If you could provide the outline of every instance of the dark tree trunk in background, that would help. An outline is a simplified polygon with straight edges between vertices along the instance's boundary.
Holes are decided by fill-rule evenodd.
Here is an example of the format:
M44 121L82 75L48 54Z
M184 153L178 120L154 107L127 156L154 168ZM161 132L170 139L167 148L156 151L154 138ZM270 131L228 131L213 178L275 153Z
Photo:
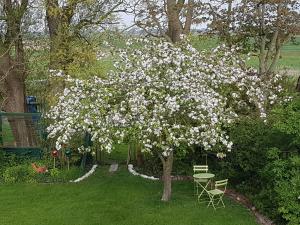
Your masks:
M70 48L72 36L70 33L71 25L71 21L74 15L75 8L79 3L81 1L70 1L66 6L60 7L58 0L46 0L46 16L48 27L50 39L50 68L53 69L65 70L68 65L73 59L70 53Z
M186 35L190 33L190 31L193 19L194 9L194 0L189 0L186 5L186 0L167 0L166 5L168 21L168 27L167 34L171 41L175 43L179 41L180 41L180 37L183 33L184 34ZM184 24L180 19L180 14L181 14L184 7L185 6L186 7L185 20Z
M58 0L47 0L46 3L46 16L48 27L50 39L50 68L54 68L56 67L57 55L57 51L59 48L58 42L59 24L60 24L59 13L58 11L59 7Z
M185 22L183 30L183 32L186 36L187 35L190 33L191 29L191 27L193 20L195 4L194 0L189 0L188 3L187 7L187 11L186 15Z
M140 167L144 164L144 160L143 155L141 149L141 145L137 143L136 146L136 156L137 166Z
M299 92L300 92L300 77L299 75L296 86L296 91Z
M161 160L163 164L163 178L162 176L163 182L163 194L161 200L167 202L165 201L169 201L171 198L171 189L172 181L171 177L173 162L173 152L165 158L162 156L160 156Z

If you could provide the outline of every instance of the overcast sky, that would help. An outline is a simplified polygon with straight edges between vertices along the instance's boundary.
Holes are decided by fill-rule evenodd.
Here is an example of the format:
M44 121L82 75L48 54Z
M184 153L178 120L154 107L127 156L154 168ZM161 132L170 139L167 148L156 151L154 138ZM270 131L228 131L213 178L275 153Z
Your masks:
M124 13L120 13L120 19L122 20L121 23L125 25L127 27L133 24L133 19L134 19L133 15L131 15Z

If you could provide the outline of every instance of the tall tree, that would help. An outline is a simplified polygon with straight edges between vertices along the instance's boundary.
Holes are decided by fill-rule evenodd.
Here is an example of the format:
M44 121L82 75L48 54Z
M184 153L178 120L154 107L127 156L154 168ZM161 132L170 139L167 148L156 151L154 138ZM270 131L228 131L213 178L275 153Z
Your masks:
M119 0L115 1L111 0L66 0L62 1L54 0L46 0L46 16L48 24L50 39L50 67L56 69L65 69L68 64L73 61L74 57L70 51L74 40L82 39L84 30L89 27L92 27L96 30L100 30L103 26L114 23L112 14L123 10L119 8L123 1Z
M154 36L164 36L169 40L173 42L178 42L182 34L190 34L192 24L199 22L198 17L196 17L200 14L202 7L201 1L193 0L166 0L162 1L158 0L136 0L132 6L133 12L135 16L135 21L136 25L144 30L148 34Z
M65 90L57 105L50 110L48 116L54 121L48 128L50 138L55 138L58 150L64 144L69 144L81 133L89 132L99 149L110 152L114 145L114 141L121 141L126 137L134 137L141 145L144 150L158 156L163 164L163 181L164 187L161 201L168 201L171 197L171 179L174 151L185 153L187 148L181 146L188 146L201 145L207 150L219 152L218 157L224 156L226 150L230 151L232 145L226 132L226 127L238 118L238 113L252 110L256 105L261 117L265 119L269 96L277 100L277 95L282 89L277 78L265 83L254 71L243 66L243 61L234 50L220 47L207 54L200 53L189 44L182 42L176 45L161 39L145 39L137 43L130 44L125 50L120 52L120 61L115 64L116 70L111 71L105 80L95 77L85 80L68 79L70 85ZM92 149L80 147L78 151L89 151ZM138 45L143 47L137 49Z
M207 4L213 19L210 25L213 31L218 33L222 39L226 40L230 44L241 44L248 47L251 50L258 52L259 66L260 74L263 76L271 74L276 70L276 66L280 57L281 51L283 44L290 40L293 35L300 33L300 2L295 0L251 0L235 1L233 5L233 0L224 0L220 2L216 0Z
M25 103L25 80L27 76L26 67L26 63L21 30L22 26L22 21L28 8L28 0L22 0L18 1L10 0L1 0L0 3L0 89L1 95L4 99L0 109L9 112L26 112ZM24 146L29 146L29 139L25 121L22 121L18 123L10 121L12 126L16 142Z

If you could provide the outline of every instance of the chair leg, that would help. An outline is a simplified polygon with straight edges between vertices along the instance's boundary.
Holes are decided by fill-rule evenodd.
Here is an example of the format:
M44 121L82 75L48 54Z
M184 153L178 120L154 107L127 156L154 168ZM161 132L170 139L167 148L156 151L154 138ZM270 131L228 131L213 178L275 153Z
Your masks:
M216 209L214 202L214 196L209 195L210 199L209 204L207 206L208 208L211 204L213 207L215 211Z
M204 194L204 190L203 189L199 195L197 191L198 197L198 199L202 197L201 196Z
M222 198L223 198L223 195L220 195L217 205L221 202L224 208L225 208L225 205Z
M225 209L225 205L222 199L223 195L221 195L220 194L219 199L216 205L217 207L221 202L222 204L222 205ZM217 208L222 208L220 207L219 207Z
M200 194L198 196L198 203L209 202L210 200L209 194L204 190L202 190ZM206 195L208 196L205 196Z

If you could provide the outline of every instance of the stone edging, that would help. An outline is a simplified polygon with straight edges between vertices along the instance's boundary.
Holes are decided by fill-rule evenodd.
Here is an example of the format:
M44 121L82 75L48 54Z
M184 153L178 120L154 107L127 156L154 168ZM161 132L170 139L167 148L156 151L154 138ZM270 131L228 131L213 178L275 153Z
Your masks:
M128 171L135 176L139 176L146 179L154 180L158 180L160 179L152 176L148 176L143 174L141 174L135 171L132 164L128 164Z
M241 204L250 210L256 218L257 222L262 225L275 225L275 223L265 216L259 213L256 209L251 203L244 195L240 194L235 191L231 189L227 189L225 194L230 198L236 202Z
M85 179L94 173L98 165L96 164L92 166L92 167L87 173L80 177L75 180L70 180L70 182L77 183Z

